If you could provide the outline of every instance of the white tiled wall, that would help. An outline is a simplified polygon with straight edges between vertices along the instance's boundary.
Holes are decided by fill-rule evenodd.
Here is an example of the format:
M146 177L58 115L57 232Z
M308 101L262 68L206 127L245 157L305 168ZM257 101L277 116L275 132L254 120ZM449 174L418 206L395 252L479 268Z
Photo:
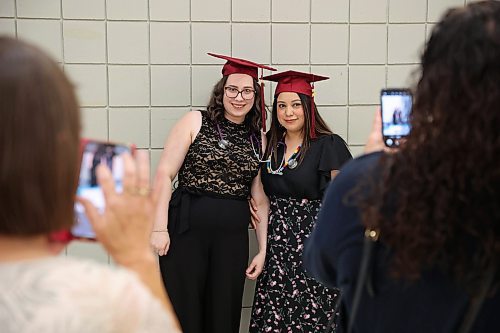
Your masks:
M75 83L82 107L84 135L97 138L133 142L140 148L150 150L153 173L159 160L163 143L173 123L192 108L202 107L206 104L213 84L219 79L222 61L205 55L210 52L232 55L271 65L281 70L291 69L309 71L332 78L316 84L316 100L321 113L334 130L347 141L354 156L361 153L375 112L380 88L406 86L413 83L411 74L418 69L419 55L432 28L444 11L451 6L464 5L468 0L184 0L0 0L0 33L16 36L36 43L53 55ZM110 262L106 254L98 245L76 244L68 248L68 254L92 257L104 262ZM248 316L252 299L251 288L247 288L244 300L244 315ZM268 85L268 96L275 85Z
M63 22L63 31L64 37L63 41L64 57L66 63L98 63L102 64L106 62L106 25L104 21L65 20Z

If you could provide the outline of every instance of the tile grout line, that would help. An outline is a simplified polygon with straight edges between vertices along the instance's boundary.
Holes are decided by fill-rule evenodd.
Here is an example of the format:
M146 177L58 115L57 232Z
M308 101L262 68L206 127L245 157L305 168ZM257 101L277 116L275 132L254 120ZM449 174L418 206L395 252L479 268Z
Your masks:
M308 21L309 29L309 53L308 51L309 63L308 65L309 69L309 73L312 73L312 0L309 0L309 23Z
M427 41L429 34L428 27L429 29L429 23L428 25L429 17L429 0L427 0L426 3L426 9L425 26L425 37L424 48Z
M190 40L189 44L190 54L189 60L190 90L190 103L189 107L191 111L193 107L193 53L193 32L192 11L192 1L190 0L189 3L189 23L190 37L189 35Z
M233 57L233 30L232 13L232 5L233 1L231 0L229 2L230 10L229 15L230 33L230 42L229 40L230 46L230 56Z
M147 28L148 36L148 62L147 67L148 65L149 85L149 98L148 117L149 115L148 122L149 126L148 141L149 139L148 148L150 167L151 171L151 157L152 135L152 88L153 84L152 79L151 51L151 38L150 5L150 0L147 0L147 20L148 30ZM152 181L153 177L150 177L150 182Z
M104 14L105 32L104 30L105 36L105 56L106 78L106 97L107 101L106 105L107 125L107 138L109 141L110 137L110 82L109 68L108 35L108 31L107 8L107 4L108 0L104 0Z
M351 111L350 90L350 78L351 74L350 57L350 50L351 44L350 46L351 36L351 1L349 0L348 3L348 16L347 23L348 27L347 32L348 36L347 37L347 65L346 63L347 71L347 107L347 111L346 138L348 145L349 143L350 132L349 127L351 115Z
M386 35L385 64L385 78L384 80L385 84L386 89L388 85L388 73L389 67L388 69L389 45L389 21L390 1L392 0L387 0L386 3Z
M111 124L110 126L111 121L110 116L110 90L109 69L109 65L108 42L108 33L107 8L108 0L104 0L104 5L105 39L105 50L106 72L106 83L107 105L107 109L106 107L107 115L107 136L108 142L110 139L110 132ZM106 251L107 256L108 266L112 264L110 255Z
M272 1L270 0L269 3L269 20L267 23L269 24L270 28L270 65L272 68L273 64L273 32L272 13ZM269 84L270 87L272 87L272 84ZM272 103L271 101L271 103L270 106Z
M62 0L59 1L60 16L59 21L60 21L61 37L61 61L63 65L63 69L64 68L66 64L65 59L64 34L64 24L63 15L62 4Z
M18 37L18 21L17 4L17 0L14 0L14 12L15 28L15 32L16 40Z

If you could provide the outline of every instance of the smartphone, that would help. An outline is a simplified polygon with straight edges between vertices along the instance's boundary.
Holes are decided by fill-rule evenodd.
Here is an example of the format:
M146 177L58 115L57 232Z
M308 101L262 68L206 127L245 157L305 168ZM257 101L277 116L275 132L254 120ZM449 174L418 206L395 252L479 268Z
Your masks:
M124 170L122 154L126 152L133 153L135 147L122 144L83 139L81 143L81 159L77 192L77 196L85 198L92 202L100 212L104 212L105 204L103 193L97 182L96 171L98 165L103 164L107 165L111 171L117 192L123 191L123 182ZM73 237L86 239L95 240L95 234L87 217L83 205L77 202L74 207L75 215L75 221L71 232Z
M405 138L409 134L411 129L410 118L413 103L411 91L407 89L396 88L398 89L382 89L380 97L381 104L382 133L384 142L387 147L398 147L401 143L401 139Z

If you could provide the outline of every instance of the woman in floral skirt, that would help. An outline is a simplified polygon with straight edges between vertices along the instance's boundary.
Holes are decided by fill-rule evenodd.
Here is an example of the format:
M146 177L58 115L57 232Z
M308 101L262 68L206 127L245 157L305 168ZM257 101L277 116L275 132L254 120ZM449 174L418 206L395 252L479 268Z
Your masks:
M268 141L261 172L264 189L270 200L270 212L266 258L263 272L258 279L255 294L250 327L250 333L265 332L320 332L326 328L335 311L335 303L338 296L338 290L328 289L308 276L302 266L302 255L304 243L310 234L315 223L324 191L343 163L352 158L344 140L338 135L333 134L319 114L313 99L313 82L324 80L329 78L311 74L292 71L288 71L263 78L277 83L273 106L271 127L267 135Z

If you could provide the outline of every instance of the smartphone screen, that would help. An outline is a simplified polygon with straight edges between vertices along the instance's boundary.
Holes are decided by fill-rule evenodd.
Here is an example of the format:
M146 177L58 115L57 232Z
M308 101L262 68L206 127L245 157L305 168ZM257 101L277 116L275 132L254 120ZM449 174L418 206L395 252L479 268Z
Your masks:
M122 155L125 152L130 152L130 147L123 145L89 140L85 140L82 144L82 155L77 192L77 196L84 197L94 204L101 214L105 207L105 202L103 193L97 182L96 171L98 165L103 164L107 165L112 174L117 192L121 192L123 188L122 180L123 182L124 169ZM76 203L74 208L75 212L75 222L72 231L72 235L78 238L95 239L95 234L85 213L84 208L80 203Z
M383 89L381 92L381 105L382 127L382 134L385 145L389 147L396 147L400 145L400 140L408 135L411 129L410 118L412 107L412 97L411 92L407 89Z

